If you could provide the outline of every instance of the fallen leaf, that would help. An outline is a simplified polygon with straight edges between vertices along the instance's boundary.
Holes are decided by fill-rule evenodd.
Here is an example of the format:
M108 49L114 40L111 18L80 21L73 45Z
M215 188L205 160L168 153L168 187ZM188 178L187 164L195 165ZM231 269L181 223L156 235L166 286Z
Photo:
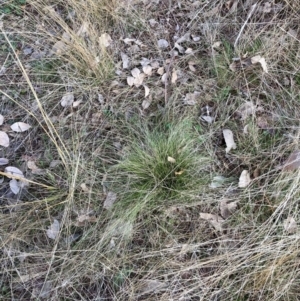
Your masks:
M239 108L237 112L241 117L241 120L245 120L250 116L255 114L256 110L256 105L251 101L246 101L246 102L242 104Z
M153 27L157 24L159 23L154 19L149 19L148 21L151 27Z
M134 84L135 78L130 76L131 77L127 77L127 83L129 86L133 86Z
M152 61L151 63L151 67L155 69L158 69L159 67L160 66L158 61Z
M123 38L123 42L128 45L131 45L131 43L136 41L136 39L129 38L125 38L124 40Z
M24 178L24 176L23 172L19 169L13 166L9 166L5 168L5 172L7 177L10 178L18 177L20 178Z
M4 121L4 116L0 114L0 125L2 125Z
M74 94L72 93L66 93L62 98L60 102L63 107L67 107L72 106L72 105L74 101Z
M215 176L212 181L210 185L208 186L213 189L214 189L222 187L225 182L226 182L227 178L223 176Z
M221 217L215 214L205 213L200 213L200 218L201 218L207 221L218 231L222 231L222 224L224 221L225 220Z
M186 94L184 99L183 101L185 105L193 105L197 104L197 103L199 99L199 95L200 97L201 93L197 91L192 92L194 93L188 93Z
M295 171L299 169L300 167L300 151L298 150L294 150L296 151L293 151L283 165L283 166L282 170L286 172L287 171Z
M108 193L104 202L103 207L104 208L106 209L110 209L113 205L117 199L117 194L113 192L108 192Z
M167 159L167 161L171 163L175 163L177 161L172 157L168 156Z
M210 124L213 123L214 119L214 117L210 116L201 116L201 119L205 121Z
M0 166L5 165L9 163L9 160L5 158L0 158Z
M251 180L249 172L247 170L243 170L240 176L239 180L238 187L243 188L247 187L250 184Z
M150 91L149 87L145 85L144 84L145 93L145 97L147 97L149 95Z
M104 33L99 37L99 41L100 47L102 47L106 48L110 46L113 40L112 39L110 35L106 33Z
M139 295L152 294L157 293L161 290L167 286L167 284L163 282L156 280L141 280L142 282L143 283L139 284Z
M145 79L145 75L144 73L140 73L137 77L134 78L134 85L137 87L141 86L143 83L144 77Z
M193 54L194 52L195 51L191 48L187 48L185 52L185 54Z
M160 67L159 69L158 67L157 74L158 74L162 76L165 72L164 69L164 67Z
M143 100L142 105L142 107L145 111L148 107L149 109L149 107L151 104L151 102L147 100Z
M104 104L104 96L102 94L98 93L98 100L100 104Z
M135 68L131 70L131 73L134 78L135 78L139 76L141 72L138 68Z
M144 66L143 67L143 71L146 75L151 76L152 74L152 67L148 65Z
M172 73L171 82L173 84L175 84L178 78L177 71L178 70L174 70Z
M7 147L8 147L10 142L9 143L9 138L7 134L5 132L1 131L0 132L0 146Z
M76 226L84 226L87 222L91 223L93 222L97 222L97 217L92 215L84 214L82 215L81 215L77 217L77 221Z
M148 65L152 62L147 58L143 57L140 62L141 66L143 67Z
M54 160L52 161L51 161L49 166L50 168L54 168L59 165L63 163L62 162L61 160Z
M55 240L57 236L59 233L60 228L60 224L58 220L54 219L53 223L51 224L49 228L46 232L47 236L51 239Z
M255 56L251 58L251 63L253 64L260 63L264 72L268 73L268 70L267 65L265 59L266 58L264 58L259 55Z
M237 202L230 202L227 200L222 200L220 203L220 210L221 216L225 219L226 219L232 215L237 208Z
M122 65L123 69L128 69L129 67L129 58L125 53L121 52Z
M295 220L292 216L289 216L284 222L284 226L285 232L286 230L289 234L293 234L296 233L297 229L297 224Z
M222 42L220 41L216 41L212 46L212 48L218 49L218 47L219 49L222 44Z
M79 106L82 101L83 100L76 100L78 101L74 101L73 104L73 108L75 108Z
M52 48L52 52L58 55L59 55L66 51L68 46L67 45L65 42L61 41L57 41L53 46Z
M18 181L15 179L11 179L9 183L11 191L15 194L18 194L20 190L20 187Z
M87 183L82 183L80 186L83 191L87 193L90 193L90 190L86 184Z
M224 129L223 131L223 135L225 140L226 146L226 153L229 153L231 149L236 149L236 143L234 141L233 135L232 131L228 129Z
M15 132L22 132L26 131L30 128L32 127L26 123L22 122L17 122L11 125L11 129Z
M165 39L159 39L157 43L159 48L162 49L166 48L170 45L169 44Z
M164 84L167 80L167 73L164 73L162 76L161 80Z
M185 50L184 47L183 47L177 43L175 43L174 46L177 50L178 49L179 52L183 54L184 52L185 54Z
M85 21L84 21L80 28L79 29L76 34L79 36L84 37L88 32L89 27L89 23Z
M45 173L45 171L44 170L39 168L40 167L37 167L34 161L28 161L27 163L27 167L31 170L33 174L40 175Z

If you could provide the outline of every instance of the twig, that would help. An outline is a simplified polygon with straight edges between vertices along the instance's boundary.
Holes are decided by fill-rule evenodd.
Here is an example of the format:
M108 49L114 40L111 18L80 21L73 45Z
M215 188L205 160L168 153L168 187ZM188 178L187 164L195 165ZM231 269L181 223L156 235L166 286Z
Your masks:
M234 46L234 50L236 50L236 48L238 41L239 40L242 33L245 27L253 13L257 5L257 4L256 2L253 6L252 4L252 8L248 15L246 20L241 28L241 29L235 41Z

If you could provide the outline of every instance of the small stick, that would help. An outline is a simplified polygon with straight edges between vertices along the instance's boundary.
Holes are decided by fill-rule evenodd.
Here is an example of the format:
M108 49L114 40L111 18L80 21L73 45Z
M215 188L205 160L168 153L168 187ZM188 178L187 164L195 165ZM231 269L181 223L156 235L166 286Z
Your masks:
M234 49L235 51L239 38L240 40L240 37L245 27L253 13L257 5L257 4L256 2L253 6L252 4L252 8L248 15L246 20L241 28L241 29L235 41L234 45Z

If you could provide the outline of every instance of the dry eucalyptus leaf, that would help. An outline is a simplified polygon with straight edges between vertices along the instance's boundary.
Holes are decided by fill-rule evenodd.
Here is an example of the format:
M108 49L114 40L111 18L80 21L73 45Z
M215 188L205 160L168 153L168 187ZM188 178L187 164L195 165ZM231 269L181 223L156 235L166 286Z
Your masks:
M79 29L76 34L79 36L84 37L88 32L89 27L89 23L85 21L84 21L80 28Z
M217 231L222 231L222 224L224 221L225 220L221 217L217 215L208 213L200 213L200 218L205 220L209 222Z
M9 162L9 160L5 158L0 158L0 166L5 165L7 165Z
M61 102L60 102L63 107L67 107L72 106L72 105L74 101L74 94L72 93L67 93L62 97Z
M122 40L124 41L124 43L128 45L131 45L132 42L136 42L136 39L130 38L126 38Z
M140 87L143 83L144 77L145 79L145 75L144 73L140 73L137 77L134 78L134 84L136 87Z
M80 104L81 102L82 104L82 100L76 100L78 101L74 101L73 104L73 108L75 108L79 106Z
M5 168L5 172L7 177L10 178L18 177L20 178L24 178L24 176L23 172L19 169L13 166L9 166Z
M86 184L87 183L82 183L80 186L83 191L87 193L91 192L90 191L90 190Z
M158 74L162 76L165 72L164 69L164 67L160 67L159 69L158 67L157 74Z
M241 116L241 120L245 120L250 116L255 114L256 110L256 105L251 101L246 101L246 102L242 104L239 108L237 112Z
M4 121L4 116L0 114L0 125L2 125Z
M156 280L141 280L142 282L139 286L139 295L152 294L157 293L161 290L167 286L167 284L163 282Z
M228 129L224 129L223 131L223 135L225 140L226 146L226 153L229 153L231 149L236 149L236 143L234 141L233 135L232 131Z
M152 67L148 65L144 65L146 66L143 66L143 71L146 75L151 76L152 74Z
M151 104L152 103L148 100L143 100L142 105L143 110L146 110L148 107L149 109L149 107Z
M187 48L185 52L185 54L193 54L194 52L195 51L191 48Z
M178 70L174 70L172 73L171 82L173 84L175 84L178 78L177 71Z
M128 69L129 67L129 58L125 53L121 52L122 65L123 69Z
M264 58L259 55L255 56L251 58L251 63L253 64L260 63L264 72L268 73L268 70L267 65L265 59L266 58Z
M167 80L167 73L164 73L162 76L161 80L164 84Z
M15 179L11 179L9 183L11 191L15 194L18 194L20 190L20 187L18 181Z
M57 41L53 46L52 48L52 52L58 55L59 55L66 51L67 49L67 44L65 42L61 41Z
M10 142L9 139L8 135L5 132L1 131L0 132L0 146L7 147L8 147Z
M26 123L22 122L17 122L11 125L11 129L15 132L22 132L26 131L30 128L32 127Z
M214 117L210 116L201 116L201 119L205 121L210 124L212 124L214 120Z
M149 87L145 85L144 84L145 93L145 97L147 97L149 95L150 91Z
M199 97L201 93L197 91L192 92L194 93L187 93L185 96L184 101L183 101L185 105L193 105L197 104L197 103L199 99Z
M106 33L103 33L99 38L99 42L100 46L106 48L110 46L112 42L112 39L110 35Z
M222 176L215 176L212 181L210 185L208 186L213 189L219 188L223 186L227 179L226 177Z
M237 202L230 202L230 204L228 200L222 200L220 203L220 211L223 218L226 219L232 215L237 208Z
M81 215L77 217L77 221L76 226L84 226L87 222L91 223L93 222L97 222L97 217L92 215L84 214L82 215Z
M51 239L55 240L57 236L59 233L60 228L60 224L58 220L54 219L53 223L51 224L49 228L46 232L47 236Z
M170 45L169 44L165 39L159 39L157 43L159 48L162 49L166 48Z
M108 192L108 193L104 202L103 207L106 209L110 209L113 205L117 199L117 194L113 192Z
M299 150L295 150L294 153L293 151L283 165L283 171L295 171L299 169L300 167L300 152Z
M293 234L296 233L297 229L297 224L295 220L292 216L288 217L284 222L284 227L285 231L289 233L289 234Z
M243 170L240 176L239 180L238 187L243 188L247 187L250 184L251 180L249 172L247 170Z
M31 170L33 174L40 175L45 173L45 171L36 166L35 162L33 161L28 161L27 163L27 167Z
M151 63L151 67L155 69L158 69L159 67L160 66L158 61L152 61Z
M135 68L131 70L131 73L134 78L135 78L139 76L141 72L138 68Z
M54 160L52 161L51 161L49 166L50 168L54 168L59 165L63 163L62 162L61 160Z
M177 161L172 157L168 156L167 159L167 161L171 163L175 163Z
M135 78L130 76L131 77L127 77L127 83L129 86L133 86L134 84Z

